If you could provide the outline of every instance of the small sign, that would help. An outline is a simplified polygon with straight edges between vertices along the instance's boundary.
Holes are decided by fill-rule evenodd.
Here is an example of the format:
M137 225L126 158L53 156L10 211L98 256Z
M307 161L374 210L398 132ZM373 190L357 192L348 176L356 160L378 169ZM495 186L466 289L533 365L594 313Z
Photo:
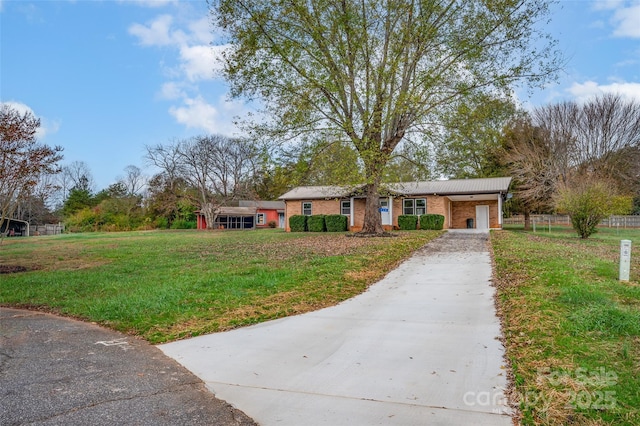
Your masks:
M389 209L387 208L380 208L379 211L382 212L389 212Z
M629 281L630 273L631 249L631 240L621 240L620 251L620 256L619 281Z

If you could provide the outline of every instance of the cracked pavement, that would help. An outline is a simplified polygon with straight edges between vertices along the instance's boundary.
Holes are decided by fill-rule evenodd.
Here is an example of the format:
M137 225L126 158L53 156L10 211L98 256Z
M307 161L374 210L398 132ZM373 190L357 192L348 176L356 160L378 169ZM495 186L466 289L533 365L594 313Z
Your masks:
M0 308L0 425L110 425L115 424L138 425L256 425L251 419L225 402L217 399L206 389L202 381L159 350L145 341L91 324L34 311Z

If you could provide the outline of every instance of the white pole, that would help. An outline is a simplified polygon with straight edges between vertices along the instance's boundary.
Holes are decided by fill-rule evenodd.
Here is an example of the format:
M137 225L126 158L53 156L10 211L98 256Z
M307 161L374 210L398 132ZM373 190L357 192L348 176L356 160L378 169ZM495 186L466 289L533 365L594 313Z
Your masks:
M619 281L629 281L630 273L631 249L631 240L621 240L619 276Z

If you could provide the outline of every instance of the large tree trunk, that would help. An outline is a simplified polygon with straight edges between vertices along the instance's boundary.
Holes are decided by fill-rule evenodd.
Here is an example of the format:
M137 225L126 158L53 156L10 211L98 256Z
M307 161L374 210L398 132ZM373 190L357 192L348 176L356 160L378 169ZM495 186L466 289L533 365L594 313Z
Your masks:
M374 179L373 183L368 183L366 187L366 201L363 228L361 233L366 234L382 234L384 231L382 226L381 217L379 210L380 205L379 200L379 179Z
M205 217L207 229L214 229L214 225L217 214L217 208L211 203L205 203L200 210Z
M524 213L524 230L526 231L530 231L531 229L531 220L530 213L527 209Z

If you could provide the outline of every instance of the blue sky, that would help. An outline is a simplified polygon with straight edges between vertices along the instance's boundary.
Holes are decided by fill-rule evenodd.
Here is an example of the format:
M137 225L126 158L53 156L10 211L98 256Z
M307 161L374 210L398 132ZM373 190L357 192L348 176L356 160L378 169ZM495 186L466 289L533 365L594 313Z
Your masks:
M203 133L234 134L233 117L247 114L250 108L239 101L228 101L225 83L214 75L217 36L210 25L206 1L134 0L75 1L71 0L0 0L0 100L23 110L29 109L43 122L39 139L46 144L64 146L64 165L78 160L86 162L94 175L97 190L104 188L121 176L125 167L132 164L145 169L143 157L146 145L154 145ZM521 102L530 107L569 99L582 100L601 92L618 92L640 101L640 0L624 1L577 1L561 1L554 8L549 30L569 61L559 82L536 92L530 99L521 94Z

